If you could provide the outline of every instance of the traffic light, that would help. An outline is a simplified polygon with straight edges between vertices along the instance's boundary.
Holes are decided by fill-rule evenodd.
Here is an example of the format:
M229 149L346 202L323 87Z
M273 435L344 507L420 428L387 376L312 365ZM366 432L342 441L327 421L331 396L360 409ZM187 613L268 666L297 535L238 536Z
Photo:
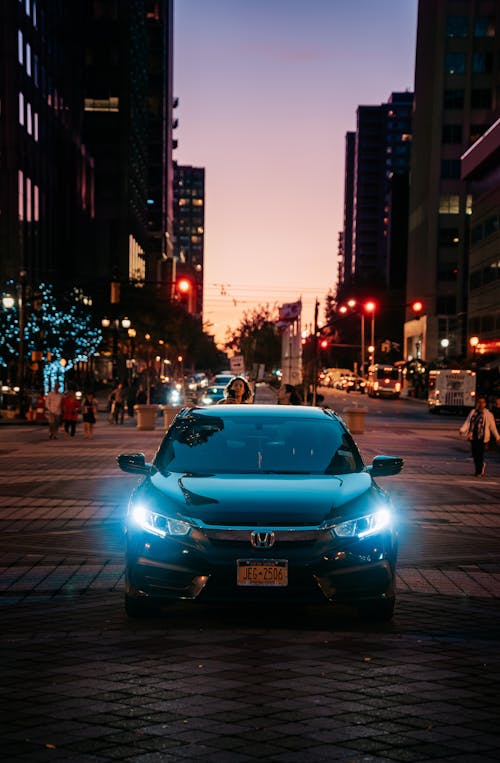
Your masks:
M420 315L422 312L424 306L422 301L418 300L414 300L411 305L411 308L416 317L420 317Z
M190 313L194 313L194 298L195 290L192 282L189 278L181 277L176 280L176 294L178 303L181 305Z
M320 341L320 348L323 349L327 349L329 346L329 340L324 338Z

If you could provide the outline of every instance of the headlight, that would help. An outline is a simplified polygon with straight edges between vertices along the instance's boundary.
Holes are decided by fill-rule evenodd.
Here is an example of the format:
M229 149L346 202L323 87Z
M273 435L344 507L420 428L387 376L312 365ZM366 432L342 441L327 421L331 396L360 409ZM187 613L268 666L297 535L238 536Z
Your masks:
M387 508L383 508L375 512L364 516L349 520L334 526L331 531L338 537L355 537L362 539L378 532L388 527L391 521L391 513Z
M205 405L210 405L214 403L214 402L213 398L205 396L202 399L202 403Z
M142 504L135 504L132 510L131 516L134 522L144 530L150 532L163 538L167 536L183 536L188 534L191 528L189 524L181 520L170 518L150 510Z

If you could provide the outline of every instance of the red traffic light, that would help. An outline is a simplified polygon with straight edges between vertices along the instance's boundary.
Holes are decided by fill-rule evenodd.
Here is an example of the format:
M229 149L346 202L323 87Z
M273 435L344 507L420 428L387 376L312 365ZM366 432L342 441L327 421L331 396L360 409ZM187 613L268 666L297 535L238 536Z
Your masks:
M186 278L182 278L177 281L177 289L180 293L187 294L191 289L191 281Z
M415 314L418 314L422 312L424 306L421 300L416 300L414 301L413 301L411 306L412 310Z
M322 339L320 343L320 347L323 349L325 349L329 347L329 340L325 339Z

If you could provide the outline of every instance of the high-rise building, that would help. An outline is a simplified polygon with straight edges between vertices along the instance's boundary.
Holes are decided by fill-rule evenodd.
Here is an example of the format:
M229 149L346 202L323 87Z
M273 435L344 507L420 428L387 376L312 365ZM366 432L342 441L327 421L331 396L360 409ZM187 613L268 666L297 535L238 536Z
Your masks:
M500 355L500 151L500 118L492 127L467 150L462 158L462 175L473 197L470 232L468 309L468 351L471 358L477 362L482 358L498 370L498 359Z
M189 279L194 290L190 304L192 312L201 318L203 306L204 236L205 178L205 168L182 166L174 162L174 251L176 263L176 274L178 278L184 276Z
M404 297L406 274L406 251L408 211L408 182L411 139L411 116L413 97L411 92L394 92L387 102L376 106L358 106L356 131L346 135L344 208L343 262L338 270L342 278L337 292L343 296L372 296L384 301L377 321L381 332L393 340L402 340L402 332L397 327L402 326L404 318Z
M405 330L405 357L418 357L431 360L440 356L442 346L446 346L448 356L465 356L467 352L467 300L469 269L468 248L472 197L460 174L460 157L489 127L499 115L500 71L498 65L500 50L500 0L432 0L419 2L416 56L408 243L407 300ZM411 305L416 299L424 304L419 318L412 314Z
M28 0L24 2L0 2L0 204L0 279L18 279L20 271L25 272L27 283L51 282L64 286L73 285L76 273L88 274L89 235L94 219L94 158L90 148L82 140L83 92L81 60L83 54L81 35L83 7L81 3L63 3L52 0Z
M169 297L167 263L173 259L173 197L172 138L174 97L172 92L173 0L130 0L124 4L109 0L62 3L58 0L28 0L0 3L0 67L0 173L0 278L17 278L20 270L26 271L28 282L51 281L58 289L76 285L85 287L105 305L109 301L111 280L156 283L162 297Z

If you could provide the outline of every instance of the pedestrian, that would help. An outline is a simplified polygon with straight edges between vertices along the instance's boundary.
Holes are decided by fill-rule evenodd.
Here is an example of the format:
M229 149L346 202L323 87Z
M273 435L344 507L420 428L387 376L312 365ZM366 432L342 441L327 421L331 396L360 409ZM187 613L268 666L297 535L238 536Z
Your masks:
M253 394L248 382L244 377L236 376L229 381L224 390L224 397L220 400L218 404L248 404L252 403Z
M63 398L62 405L62 412L65 436L69 436L74 437L76 432L76 426L78 419L78 415L80 411L80 404L73 389L69 389Z
M117 387L110 393L109 399L111 403L111 421L117 424L124 424L125 395L122 383L118 383Z
M85 397L83 403L83 412L84 436L88 440L93 438L94 427L96 422L98 408L96 399L93 392L89 392Z
M486 397L480 395L477 399L475 408L471 410L460 430L460 434L466 436L471 444L471 452L475 467L475 476L483 477L486 470L486 464L484 461L484 456L485 450L490 442L492 434L498 445L500 442L500 436L498 432L492 412L488 410Z
M302 405L302 399L296 389L293 385L286 383L282 383L277 392L277 405Z
M57 439L57 435L62 419L62 407L63 395L60 391L59 381L54 384L54 389L47 394L45 402L45 408L49 425L49 440Z
M138 388L135 398L135 404L139 405L146 404L147 402L147 395L143 385L141 384Z

